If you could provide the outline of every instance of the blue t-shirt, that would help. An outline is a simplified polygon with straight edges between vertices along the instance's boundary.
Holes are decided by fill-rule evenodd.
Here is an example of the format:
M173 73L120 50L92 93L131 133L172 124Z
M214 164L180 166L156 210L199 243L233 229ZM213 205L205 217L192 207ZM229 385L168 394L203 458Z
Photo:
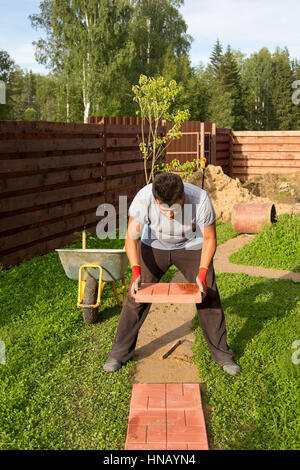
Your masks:
M169 220L165 215L161 213L152 192L152 184L145 185L135 196L129 208L129 215L137 222L143 225L141 241L146 244L158 249L164 249L168 250L179 249L201 249L203 244L203 234L200 228L212 225L216 218L215 212L210 199L208 193L197 186L189 183L184 183L185 200L182 209L174 215L174 219Z

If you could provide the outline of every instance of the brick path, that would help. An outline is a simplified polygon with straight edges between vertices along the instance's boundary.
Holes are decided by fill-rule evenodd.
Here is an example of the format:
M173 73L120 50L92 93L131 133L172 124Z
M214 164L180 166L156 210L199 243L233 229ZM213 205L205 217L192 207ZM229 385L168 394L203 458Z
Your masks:
M209 450L199 385L198 383L134 383L133 386L125 450ZM181 362L179 369L172 359L172 355L165 361L159 361L160 347L164 345L163 337L167 344L183 336L183 332L179 335L176 321L185 323L185 319L191 321L195 313L193 305L169 304L169 308L177 308L176 316L171 314L165 317L166 313L152 311L151 319L146 319L144 329L142 328L138 338L137 349L138 366L134 376L135 382L159 380L169 382L175 375L177 379L199 382L198 374L194 364ZM300 273L258 267L234 265L228 261L228 256L252 240L253 236L241 235L233 239L229 240L218 247L214 259L215 272L244 272L250 275L300 281ZM145 328L148 322L153 325L157 324L159 340L152 339L153 331ZM180 272L176 274L172 282L185 282ZM185 366L187 370L184 375L181 373Z
M200 388L198 384L133 384L125 450L208 450L208 443L200 392Z

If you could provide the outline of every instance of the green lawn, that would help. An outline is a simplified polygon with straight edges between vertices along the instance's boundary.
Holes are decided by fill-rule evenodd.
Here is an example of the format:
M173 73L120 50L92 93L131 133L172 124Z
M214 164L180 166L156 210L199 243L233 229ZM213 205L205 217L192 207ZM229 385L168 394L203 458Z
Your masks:
M242 369L240 376L232 377L221 372L221 367L210 360L210 354L197 318L193 319L196 338L193 358L198 368L200 378L204 381L205 399L211 407L211 418L208 422L212 445L220 449L300 449L300 364L293 364L292 357L293 353L299 358L300 354L292 347L294 342L300 339L300 294L299 283L289 280L276 280L259 277L251 277L245 274L231 274L223 273L216 276L225 314L229 345L235 353L235 359Z
M101 370L111 347L119 317L120 308L116 305L110 285L106 286L102 295L103 303L100 313L100 321L92 326L83 323L81 310L77 308L77 282L67 279L56 252L32 259L0 273L1 305L0 328L0 339L6 343L6 365L0 365L0 449L121 449L126 435L131 388L129 373L134 361L129 363L116 374L108 374ZM110 246L120 247L120 241L109 242ZM88 247L92 247L96 241L89 240ZM127 286L130 278L127 273Z
M278 222L270 226L256 235L252 242L245 246L237 252L232 254L229 259L232 263L256 266L261 266L267 268L272 268L300 272L300 215L295 215L285 214L278 217Z
M115 374L108 374L101 370L113 341L121 309L116 304L109 284L104 288L99 322L93 325L83 324L81 310L76 307L77 283L66 277L56 251L46 255L34 258L0 273L0 339L6 344L6 364L0 364L0 449L122 449L126 435L131 389L130 372L135 360L129 362ZM299 285L288 280L276 281L249 277L243 274L219 274L218 283L226 315L229 341L243 370L240 377L228 377L209 357L209 352L196 319L193 324L196 329L195 357L200 376L207 386L206 399L212 407L212 419L208 423L214 444L220 448L295 448L297 441L299 446L299 394L296 384L300 365L294 367L291 361L293 341L300 339L299 316ZM94 236L88 239L87 247L99 246L121 248L124 240L108 240L99 242ZM218 224L218 242L234 236L229 224ZM176 270L172 266L161 281L169 282ZM126 275L127 287L130 281L129 269ZM71 246L80 246L80 240Z
M234 238L239 235L239 232L235 232L232 228L232 226L231 222L223 223L222 223L218 221L216 223L217 241L217 245L223 244L224 243L228 240Z

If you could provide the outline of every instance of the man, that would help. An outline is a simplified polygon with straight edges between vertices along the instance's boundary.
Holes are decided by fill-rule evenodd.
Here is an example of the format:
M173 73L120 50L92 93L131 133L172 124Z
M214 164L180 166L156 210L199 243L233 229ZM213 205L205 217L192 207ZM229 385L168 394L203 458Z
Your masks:
M106 371L112 372L117 370L133 356L139 331L148 313L151 304L135 302L135 294L142 282L149 283L158 282L171 265L175 265L190 283L197 282L202 294L202 303L196 304L199 320L213 360L231 375L238 375L240 368L233 360L233 353L226 341L226 330L224 314L219 297L212 260L216 249L215 213L207 192L192 184L182 182L180 176L172 173L160 173L154 178L153 183L145 186L136 195L129 208L129 221L126 236L125 247L132 270L132 280L127 298L122 309L115 339L107 361L102 368ZM140 243L138 237L144 226Z

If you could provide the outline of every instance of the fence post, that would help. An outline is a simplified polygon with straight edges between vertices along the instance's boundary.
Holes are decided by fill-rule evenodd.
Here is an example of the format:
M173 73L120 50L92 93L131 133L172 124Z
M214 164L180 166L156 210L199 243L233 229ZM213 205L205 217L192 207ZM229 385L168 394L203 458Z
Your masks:
M205 124L204 122L200 122L200 157L205 157Z
M211 141L211 162L209 162L213 165L216 165L216 123L212 123Z
M105 204L107 201L107 121L108 121L107 117L104 117L103 124L103 144L104 158L103 162L104 170L104 198Z
M233 175L233 135L232 130L230 130L229 137L229 176L232 177Z

